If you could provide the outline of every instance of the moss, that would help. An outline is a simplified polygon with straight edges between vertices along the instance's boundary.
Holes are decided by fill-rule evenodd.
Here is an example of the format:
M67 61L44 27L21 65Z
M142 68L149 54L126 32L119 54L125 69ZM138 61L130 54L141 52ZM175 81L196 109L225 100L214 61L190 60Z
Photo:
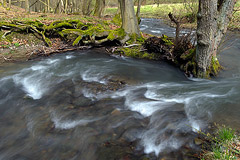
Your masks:
M57 23L51 23L48 27L47 25L45 29L48 30L50 30L60 28L71 28L74 26L72 24L66 21L64 21L59 23L55 24Z
M68 23L75 24L73 23L77 24L81 22L80 20L67 20Z
M142 37L142 33L140 36L134 33L135 34L131 34L130 37L130 38L127 42L128 44L139 43L141 44L145 42L145 40L143 36Z
M81 34L79 37L78 35L78 39L77 37L73 43L73 46L77 45L82 38Z
M188 60L194 58L194 57L196 53L196 48L191 48L193 49L190 49L185 53L180 56L180 58L184 60Z
M126 36L126 34L124 30L125 29L119 28L118 29L109 31L109 35L108 35L107 39L112 40L117 39L121 40L122 39Z
M98 25L99 26L93 26L89 28L89 29L84 31L84 35L93 36L93 35L97 36L101 36L102 33L106 31L103 27Z
M169 38L168 36L164 35L160 38L165 42L166 45L171 46L174 44Z
M84 23L80 21L81 22L78 22L76 27L77 29L81 29L84 25Z
M119 14L117 14L113 17L112 22L112 23L118 26L121 26L122 22L121 15Z
M211 65L209 69L210 70L210 74L214 76L218 76L217 75L222 68L217 58L218 57L214 57L214 55L211 60Z
M5 33L0 30L0 41L5 39L3 36L4 34Z
M60 28L64 28L63 27L65 28L66 27L72 27L74 26L70 23L66 22L63 22L59 23L55 25L54 25L52 29Z
M83 35L84 33L84 31L80 29L65 29L61 31L63 32L61 33L66 34L70 34Z
M26 30L27 26L23 25L17 25L13 23L4 22L0 22L0 27L6 26L5 27L13 28L21 30Z
M38 21L23 21L25 22L20 22L28 25L33 25L39 28L46 26L42 23Z
M142 52L141 50L141 46L136 46L138 47L126 48L121 48L120 50L121 54L122 54L128 57L143 59L147 59L151 60L156 59L154 54L153 53L151 54L146 52Z

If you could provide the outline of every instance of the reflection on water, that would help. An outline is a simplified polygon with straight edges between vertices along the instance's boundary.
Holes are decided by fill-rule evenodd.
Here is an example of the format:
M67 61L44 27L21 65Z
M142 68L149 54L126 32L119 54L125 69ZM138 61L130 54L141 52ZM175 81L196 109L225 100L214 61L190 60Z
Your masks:
M163 158L168 159L191 159L188 155L189 149L196 150L200 149L193 142L196 130L205 129L209 123L215 121L227 124L237 129L240 127L239 115L240 111L239 105L240 83L239 71L240 65L229 63L236 60L238 48L233 47L229 56L221 55L226 65L230 67L234 66L234 70L229 70L222 72L219 78L211 80L188 79L177 69L163 62L152 62L120 57L112 57L102 54L102 50L96 50L77 52L70 52L34 62L19 63L12 66L5 66L0 76L0 159L81 159L86 160L103 159L143 159L147 157L151 159Z

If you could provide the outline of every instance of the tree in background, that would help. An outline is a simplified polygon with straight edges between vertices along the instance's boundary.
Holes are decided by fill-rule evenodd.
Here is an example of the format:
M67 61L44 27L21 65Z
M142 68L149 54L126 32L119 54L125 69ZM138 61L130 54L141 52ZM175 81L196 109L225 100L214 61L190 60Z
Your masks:
M101 17L102 17L104 9L106 4L105 5L105 0L97 0L95 6L94 12L94 16Z
M91 13L90 7L91 7L92 0L83 0L82 6L80 7L82 7L82 11L83 15L90 15Z
M219 63L216 56L218 47L223 36L226 33L228 24L232 15L234 6L236 2L236 0L199 0L199 9L197 17L198 22L197 27L197 40L196 57L196 61L198 69L198 71L197 76L200 77L205 78L209 77L209 70L214 69L212 70L216 70Z
M137 10L136 15L138 19L140 16L140 12L142 1L143 0L138 0L138 4L137 2L138 6L137 4Z

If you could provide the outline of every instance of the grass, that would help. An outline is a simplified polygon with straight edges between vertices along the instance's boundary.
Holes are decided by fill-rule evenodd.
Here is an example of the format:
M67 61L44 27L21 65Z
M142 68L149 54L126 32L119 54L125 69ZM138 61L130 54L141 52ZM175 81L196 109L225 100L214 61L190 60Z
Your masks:
M204 135L204 139L205 143L203 143L202 148L202 152L200 155L201 160L236 160L240 159L240 137L238 133L234 130L230 128L229 127L216 125L216 127L217 127L215 132L211 134L206 134L202 132L199 133L202 135Z
M141 17L154 18L164 18L168 17L168 13L171 12L172 12L177 16L183 16L188 14L189 12L187 8L186 9L183 3L175 3L173 4L161 4L158 6L157 4L151 5L143 5L141 8ZM115 7L113 8L106 8L105 14L108 15L112 15L116 14L117 10L117 8ZM197 9L197 4L196 6L196 11ZM136 6L135 9L136 11Z

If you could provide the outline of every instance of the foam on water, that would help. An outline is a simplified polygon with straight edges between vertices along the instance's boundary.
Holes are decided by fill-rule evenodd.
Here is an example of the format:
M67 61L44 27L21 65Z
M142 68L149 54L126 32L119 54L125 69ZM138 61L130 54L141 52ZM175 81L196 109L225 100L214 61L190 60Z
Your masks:
M65 130L74 128L78 126L86 125L86 124L102 119L100 118L85 118L77 120L63 120L63 117L59 116L59 118L55 112L52 112L51 117L52 117L51 119L54 124L55 128Z
M153 33L157 33L158 34L163 33L161 31L153 30L150 31Z
M66 59L71 59L75 57L76 56L70 55L66 55Z
M96 82L104 84L106 84L106 80L102 77L104 77L104 74L100 72L97 72L97 67L93 66L88 69L84 71L82 71L81 76L84 81L91 82Z
M14 79L15 84L21 85L22 86L24 91L26 92L28 96L32 97L34 99L40 99L42 96L47 90L45 87L47 87L43 84L42 80L37 77L37 75L27 76L29 77L24 77L20 74L13 76L13 81Z
M47 69L47 67L42 65L34 65L36 66L32 66L31 69L34 71L42 71Z
M112 98L125 97L125 106L130 110L138 112L142 115L146 117L152 117L155 113L166 109L171 106L175 104L182 104L184 108L183 108L186 118L179 121L175 123L176 128L189 128L185 130L187 130L196 132L206 127L207 123L206 119L211 119L212 114L211 112L217 107L213 104L209 104L209 102L225 99L229 96L236 94L234 89L230 89L227 93L218 93L218 91L210 90L206 86L206 89L200 90L194 90L193 83L162 83L154 82L152 83L148 83L136 86L129 87L122 90L109 95ZM164 132L164 128L154 128L154 127L144 133L141 141L143 146L145 147L145 152L148 153L154 152L157 156L161 152L167 149L173 150L178 149L184 144L184 141L173 135L168 138L161 138L160 131ZM200 80L198 85L208 86L209 85L218 85L216 81ZM139 95L141 89L146 89L145 92ZM160 140L159 144L155 143ZM224 84L222 88L226 87ZM208 106L211 105L211 108ZM149 126L150 125L152 127L150 122Z
M39 64L34 65L29 68L20 70L19 73L16 74L12 76L12 78L15 84L19 86L22 86L23 91L25 91L27 95L31 97L36 100L39 99L41 99L45 92L46 93L47 92L51 83L50 79L52 78L53 74L51 71L52 67L53 67L61 61L58 59L48 59L45 61L37 63Z

